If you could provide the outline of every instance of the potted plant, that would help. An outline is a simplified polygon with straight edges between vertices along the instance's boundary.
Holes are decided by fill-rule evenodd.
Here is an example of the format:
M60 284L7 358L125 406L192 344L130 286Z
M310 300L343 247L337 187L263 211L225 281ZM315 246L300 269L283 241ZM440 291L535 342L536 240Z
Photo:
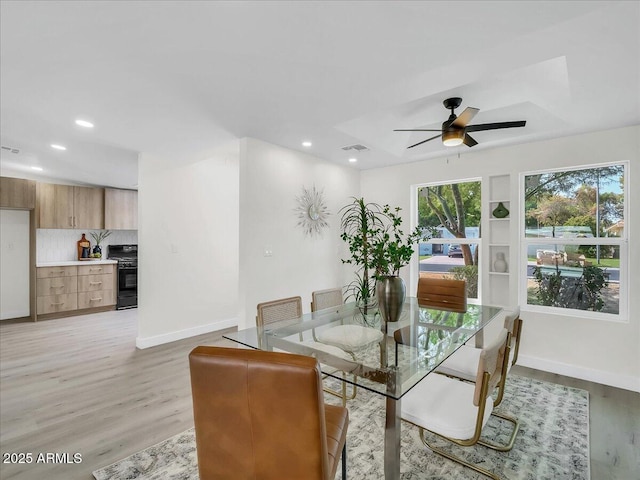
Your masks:
M351 298L360 305L365 316L368 314L369 309L375 306L375 286L373 274L375 270L372 253L372 242L378 231L384 227L384 220L383 207L374 203L365 203L364 199L352 197L352 203L342 208L341 227L341 237L348 245L351 257L347 259L342 259L343 263L356 266L356 279L346 286L347 299Z
M351 264L357 267L355 280L345 287L348 293L347 298L351 298L361 305L365 316L369 313L369 309L376 306L376 290L382 316L388 321L397 320L405 297L404 283L398 275L400 268L409 263L413 254L415 244L424 236L418 227L409 235L405 236L401 229L402 219L399 214L401 210L398 206L393 210L387 205L381 206L375 203L366 203L363 198L354 198L352 203L342 208L341 227L342 231L341 238L349 245L350 258L342 259L343 263ZM390 308L390 304L397 307Z
M376 292L380 311L386 322L393 322L398 320L406 297L406 288L403 280L399 275L400 268L408 264L413 256L415 245L426 236L418 226L408 236L401 230L402 220L400 214L401 208L397 207L393 210L386 204L382 210L386 220L385 226L376 233L372 243L372 262L375 268Z
M102 252L101 248L100 243L109 236L112 232L108 230L97 232L90 232L91 235L95 242L92 257L98 258L102 258Z

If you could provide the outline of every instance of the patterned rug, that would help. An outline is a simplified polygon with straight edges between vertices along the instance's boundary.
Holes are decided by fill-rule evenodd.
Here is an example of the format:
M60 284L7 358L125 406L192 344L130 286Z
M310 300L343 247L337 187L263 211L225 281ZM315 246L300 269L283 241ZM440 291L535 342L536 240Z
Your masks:
M503 402L496 410L516 416L520 419L520 429L513 449L507 453L496 452L481 446L447 448L453 453L494 472L504 479L513 480L567 479L586 480L590 478L589 455L589 419L588 392L519 376L510 375ZM194 431L191 429L92 473L97 480L198 480L196 457ZM384 478L383 458L384 402L381 396L359 389L357 398L348 402L350 418L347 442L347 476L349 480L372 480ZM451 479L474 480L487 478L431 452L420 441L417 428L403 422L401 444L401 474L403 480L436 480ZM483 431L484 437L504 442L508 437L510 425L492 417ZM327 402L337 404L340 400L327 394ZM445 442L436 440L438 446L447 446Z

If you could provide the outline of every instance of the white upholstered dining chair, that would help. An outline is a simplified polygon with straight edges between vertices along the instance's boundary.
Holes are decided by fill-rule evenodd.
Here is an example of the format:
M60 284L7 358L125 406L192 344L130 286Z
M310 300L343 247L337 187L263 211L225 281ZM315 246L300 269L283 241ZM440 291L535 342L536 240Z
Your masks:
M463 345L440 365L435 372L472 382L476 381L477 371L477 366L482 349L469 345ZM508 374L511 368L517 362L517 355L519 348L522 326L522 321L520 318L520 307L518 306L513 310L507 311L504 321L504 327L510 334L510 357L506 363L504 375ZM494 406L496 406L502 401L504 390L499 390Z
M428 375L403 397L401 407L401 419L419 427L420 438L427 447L436 453L494 479L500 480L496 474L473 463L467 461L429 442L426 432L431 432L439 437L461 446L472 446L479 444L498 451L509 451L513 446L520 425L515 418L493 411L494 403L491 393L495 388L504 389L505 376L502 374L509 359L509 332L504 328L496 340L481 350L478 360L475 385L442 375ZM509 440L504 444L499 444L482 437L482 430L491 416L497 417L511 423L513 427Z
M356 359L356 352L366 349L375 344L380 344L385 335L378 329L358 325L348 324L346 325L337 325L318 331L314 331L314 340L320 343L336 347L350 354L352 359ZM312 292L312 299L311 308L313 312L339 306L343 304L342 290L338 288L333 288ZM357 388L354 381L352 387L352 393L346 398L351 399L355 398L357 392Z

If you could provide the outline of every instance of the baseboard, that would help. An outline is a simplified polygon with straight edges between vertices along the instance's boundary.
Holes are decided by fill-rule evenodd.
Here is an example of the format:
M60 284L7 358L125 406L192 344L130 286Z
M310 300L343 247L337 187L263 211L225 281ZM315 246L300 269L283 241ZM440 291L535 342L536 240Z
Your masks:
M136 347L140 349L148 348L167 343L221 330L233 327L237 327L238 323L238 318L232 318L213 323L167 333L150 337L136 337Z
M0 321L10 320L15 319L21 319L30 317L29 309L18 309L20 310L8 311L10 312L4 311L0 317Z
M628 375L622 375L604 371L591 369L563 363L520 354L518 357L517 365L566 376L611 386L636 392L640 392L640 378L635 377Z

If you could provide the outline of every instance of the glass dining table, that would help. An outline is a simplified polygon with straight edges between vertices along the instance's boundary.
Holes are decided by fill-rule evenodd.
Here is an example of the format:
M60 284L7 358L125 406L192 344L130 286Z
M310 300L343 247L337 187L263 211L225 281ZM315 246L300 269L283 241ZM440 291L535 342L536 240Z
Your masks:
M365 315L355 303L347 303L343 305L305 314L298 318L270 324L262 328L255 327L224 334L224 338L254 349L282 351L316 357L320 363L323 374L383 396L386 400L384 444L384 466L385 480L400 479L400 464L401 400L404 394L434 370L448 357L466 342L473 338L477 347L482 347L484 328L499 315L502 308L475 304L469 304L464 312L447 310L419 305L415 297L407 297L404 303L402 312L397 322L384 322L375 308ZM335 355L335 348L328 348L316 339L323 337L322 332L343 325L354 325L377 331L383 335L364 335L368 338L376 338L375 342L350 350L348 355ZM342 346L338 343L330 347Z

